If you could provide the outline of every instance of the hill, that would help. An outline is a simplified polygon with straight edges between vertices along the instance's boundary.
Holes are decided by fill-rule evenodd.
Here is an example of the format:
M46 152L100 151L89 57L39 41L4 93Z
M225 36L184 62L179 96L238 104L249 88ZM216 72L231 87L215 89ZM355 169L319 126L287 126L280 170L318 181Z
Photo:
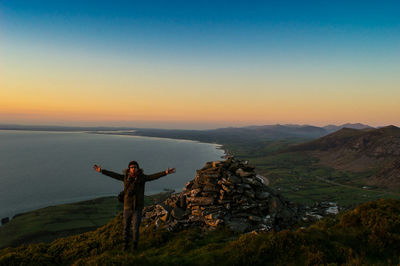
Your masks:
M400 202L396 200L382 200L363 204L336 217L326 218L307 228L302 228L292 231L240 234L234 233L223 227L206 233L196 229L190 229L177 232L170 232L152 227L141 228L142 234L139 250L134 253L122 252L122 214L119 215L104 226L94 231L59 239L49 244L34 244L0 250L0 265L52 265L56 264L65 265L183 265L301 265L341 264L354 265L395 265L400 263Z
M389 126L377 129L364 129L360 130L345 128L316 140L301 144L295 145L280 152L282 153L291 152L304 152L314 157L318 158L320 165L331 167L338 170L360 173L367 173L365 179L366 184L396 190L400 189L400 128L393 126Z
M355 124L349 123L347 123L339 126L335 125L330 125L322 127L329 133L332 133L339 130L343 128L361 129L371 129L374 127L360 123L353 123Z

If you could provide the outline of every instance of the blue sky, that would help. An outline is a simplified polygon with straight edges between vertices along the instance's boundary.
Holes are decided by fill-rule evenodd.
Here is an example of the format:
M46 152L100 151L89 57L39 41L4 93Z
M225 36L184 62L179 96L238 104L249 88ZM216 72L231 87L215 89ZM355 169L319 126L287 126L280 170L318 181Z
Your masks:
M144 45L149 43L159 49L167 49L173 47L180 47L190 44L205 51L210 50L215 46L230 45L238 48L255 47L262 50L256 43L279 45L293 50L301 49L305 42L334 46L335 43L348 49L357 45L369 45L363 41L370 41L374 49L379 42L379 38L383 38L381 42L400 39L390 34L399 30L399 3L394 1L249 1L93 1L0 1L3 21L14 34L41 34L36 38L68 40L88 45L90 44L86 42L98 40L102 43L105 39L112 45ZM297 45L293 45L292 41L301 41Z

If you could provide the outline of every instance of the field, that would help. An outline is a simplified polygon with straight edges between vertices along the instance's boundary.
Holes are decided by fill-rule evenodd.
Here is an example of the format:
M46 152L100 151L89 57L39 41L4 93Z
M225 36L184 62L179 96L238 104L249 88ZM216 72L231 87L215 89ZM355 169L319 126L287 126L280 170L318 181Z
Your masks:
M278 151L287 147L291 144L303 142L305 140L297 139L292 140L268 141L256 143L232 143L224 144L224 148L231 154L236 156L241 159L250 161L249 163L255 165L257 173L266 177L270 180L270 185L289 199L300 204L311 205L316 202L325 201L331 201L336 202L341 206L347 208L355 206L361 203L382 198L391 198L400 199L400 194L386 190L376 188L365 185L365 178L373 173L369 172L358 173L346 171L340 171L324 166L318 164L318 159L301 152L295 152L279 153Z

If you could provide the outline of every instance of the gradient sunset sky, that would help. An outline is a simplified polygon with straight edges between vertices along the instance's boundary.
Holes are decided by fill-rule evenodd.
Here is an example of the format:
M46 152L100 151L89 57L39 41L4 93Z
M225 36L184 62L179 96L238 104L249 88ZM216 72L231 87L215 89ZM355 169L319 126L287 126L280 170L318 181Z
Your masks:
M146 1L88 1L68 0L34 1L0 0L0 124L23 124L154 127L169 128L212 128L230 126L257 125L281 123L322 125L360 122L374 126L400 125L400 2L396 1Z

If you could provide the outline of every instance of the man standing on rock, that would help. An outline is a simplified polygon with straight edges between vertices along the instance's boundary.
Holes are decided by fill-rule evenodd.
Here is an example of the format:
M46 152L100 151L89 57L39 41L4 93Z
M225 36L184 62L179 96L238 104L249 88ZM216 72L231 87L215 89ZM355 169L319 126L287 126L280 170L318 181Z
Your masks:
M142 211L144 207L144 198L145 182L155 180L169 174L175 173L175 168L168 168L167 170L150 175L144 174L142 169L141 169L136 161L131 161L128 166L128 169L124 170L122 175L111 171L109 171L101 168L101 166L95 164L93 167L95 171L124 182L124 197L123 226L124 250L127 250L129 245L130 232L130 228L132 224L133 238L133 249L138 249L139 229L142 216Z

